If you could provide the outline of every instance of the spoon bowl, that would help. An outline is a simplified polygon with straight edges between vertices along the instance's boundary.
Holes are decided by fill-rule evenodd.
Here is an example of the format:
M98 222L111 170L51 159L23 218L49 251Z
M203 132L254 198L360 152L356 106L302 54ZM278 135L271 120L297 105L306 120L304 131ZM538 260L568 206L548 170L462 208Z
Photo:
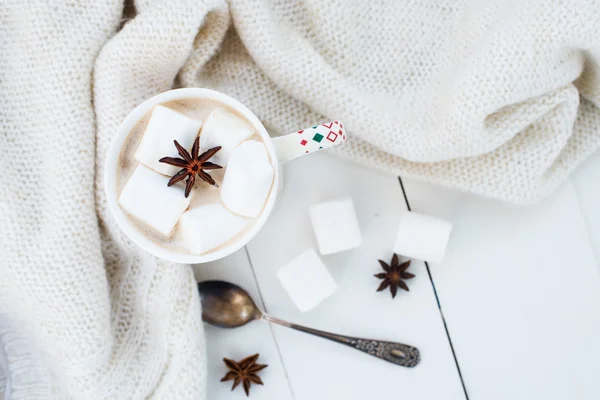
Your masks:
M222 328L234 328L242 326L256 319L260 319L263 314L246 291L240 287L232 283L223 281L206 281L198 283L198 289L202 305L202 319L209 324Z

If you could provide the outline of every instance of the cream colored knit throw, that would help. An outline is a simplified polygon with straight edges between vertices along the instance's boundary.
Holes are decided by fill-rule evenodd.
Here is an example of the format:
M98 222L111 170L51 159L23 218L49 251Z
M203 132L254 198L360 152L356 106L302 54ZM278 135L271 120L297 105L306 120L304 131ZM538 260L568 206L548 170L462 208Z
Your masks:
M76 399L203 399L205 386L204 341L198 300L190 267L161 262L141 251L124 238L106 209L101 171L109 142L122 118L142 100L177 85L216 88L246 103L273 133L285 133L320 121L341 119L353 138L336 153L368 166L514 202L533 202L555 189L600 142L600 5L593 1L385 1L149 0L136 2L137 16L120 29L123 7L121 0L67 1L3 0L0 5L0 345L1 384L13 399L71 398Z

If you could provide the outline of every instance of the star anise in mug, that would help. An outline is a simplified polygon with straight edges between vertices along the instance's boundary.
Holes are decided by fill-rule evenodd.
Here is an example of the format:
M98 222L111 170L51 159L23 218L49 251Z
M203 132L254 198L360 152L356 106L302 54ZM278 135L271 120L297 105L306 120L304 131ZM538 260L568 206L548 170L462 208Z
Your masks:
M394 254L391 261L391 266L381 260L378 260L384 272L376 274L373 276L383 280L377 290L378 291L382 291L389 287L393 299L396 295L398 286L399 287L409 292L409 288L403 280L415 278L415 275L406 271L410 265L410 260L399 265L399 258L397 254Z
M221 149L221 146L210 149L199 155L199 137L197 137L193 144L191 154L178 143L175 139L174 144L179 154L183 158L164 157L158 161L164 163L183 168L173 176L168 183L169 187L187 177L185 192L185 197L188 197L195 182L196 175L209 184L214 186L216 183L212 177L203 170L208 170L221 169L221 166L208 161L211 158Z
M246 395L249 396L250 387L252 383L263 385L261 378L256 374L269 365L256 364L259 354L254 354L256 355L249 356L238 362L225 358L223 360L229 370L225 376L220 380L223 382L233 380L233 385L231 390L233 391L239 384L241 382Z

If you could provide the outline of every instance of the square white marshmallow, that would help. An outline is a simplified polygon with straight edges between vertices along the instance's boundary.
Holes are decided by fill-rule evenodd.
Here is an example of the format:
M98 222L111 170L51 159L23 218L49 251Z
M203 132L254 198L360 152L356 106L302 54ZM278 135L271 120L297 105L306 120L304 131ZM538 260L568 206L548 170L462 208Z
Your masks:
M394 247L394 252L407 257L430 262L438 263L443 260L452 228L451 222L412 212L406 212L402 214Z
M300 311L305 312L314 308L325 299L337 291L337 285L328 270L314 250L310 249L302 253L280 269L277 273L277 277L285 290Z
M160 105L154 108L143 136L134 156L141 163L161 174L171 176L178 172L182 168L159 162L160 159L166 156L181 158L178 153L173 141L175 140L188 151L190 151L202 125L202 121L196 120L188 117L178 112Z
M210 251L222 245L236 236L247 226L249 220L231 213L225 207L219 203L212 203L192 208L184 213L181 217L179 224L179 233L187 249L194 254L202 254Z
M201 148L205 151L213 147L222 146L221 150L212 157L211 161L219 165L223 166L227 165L232 151L244 141L250 138L254 133L254 129L251 125L241 118L223 108L220 107L215 109L209 114L204 123L200 136L200 140Z
M309 210L310 216L317 241L320 253L324 255L335 253L348 250L360 246L362 241L361 234L352 199L350 198L344 198L323 203L311 206Z
M221 189L221 199L224 205L231 211L239 215L254 218L259 216L269 195L273 183L274 171L266 148L263 143L253 140L249 140L244 142L232 152L225 174Z
M143 223L154 229L163 235L167 237L189 204L192 197L185 198L183 186L178 185L167 187L169 178L159 174L140 164L126 184L121 193L119 203L125 211Z

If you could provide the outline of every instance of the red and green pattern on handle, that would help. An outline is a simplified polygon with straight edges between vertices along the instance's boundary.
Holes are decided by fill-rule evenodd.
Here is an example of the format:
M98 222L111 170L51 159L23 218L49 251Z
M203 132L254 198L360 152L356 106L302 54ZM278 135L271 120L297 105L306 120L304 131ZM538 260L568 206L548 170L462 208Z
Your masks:
M277 152L278 158L280 162L288 161L307 154L327 149L345 142L347 137L343 124L339 121L334 121L324 124L318 125L295 132L284 136L273 138Z

